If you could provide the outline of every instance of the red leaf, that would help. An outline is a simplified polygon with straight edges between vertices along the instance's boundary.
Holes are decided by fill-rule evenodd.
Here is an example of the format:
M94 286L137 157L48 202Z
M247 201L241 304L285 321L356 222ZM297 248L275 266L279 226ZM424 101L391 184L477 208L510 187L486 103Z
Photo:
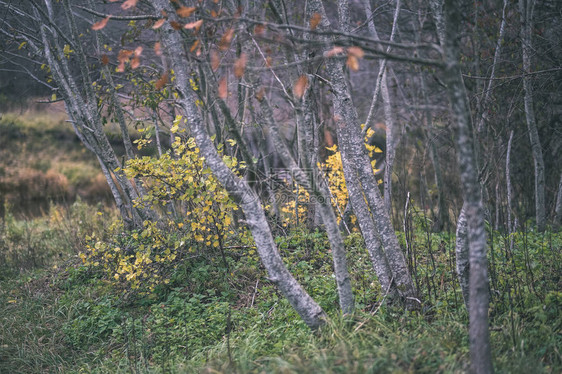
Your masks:
M168 82L168 74L167 72L163 74L162 75L155 84L155 88L158 90L162 89Z
M133 51L129 50L120 50L118 54L118 61L121 63L123 63L129 60L129 58L133 55Z
M226 77L224 77L219 81L218 90L218 94L219 98L224 99L228 98L227 97L228 92L227 85L227 81Z
M211 67L213 71L217 71L218 68L220 64L220 59L219 55L215 50L211 50L210 54L211 66Z
M197 49L200 43L200 41L198 38L193 44L190 49L190 52L196 51L194 50Z
M314 13L310 19L309 24L310 22L310 28L311 30L315 30L320 22L322 18L321 14L317 13Z
M91 29L95 31L103 29L107 24L111 16L108 16L102 20L93 24L91 27Z
M186 29L195 29L197 32L201 26L203 22L203 20L199 20L194 22L186 24L184 27Z
M176 13L181 17L186 18L190 16L195 12L197 8L193 7L188 7L182 6L176 10Z
M136 6L138 0L127 0L122 4L121 8L125 10Z
M160 42L156 42L154 45L154 51L157 56L161 56L162 55L161 44Z
M166 20L163 18L156 21L152 27L152 29L158 29L164 24Z
M246 54L242 53L240 56L240 58L235 61L234 66L234 73L237 78L241 78L244 74L247 58Z
M332 57L336 55L340 54L344 52L344 50L342 47L336 46L334 47L328 51L324 52L324 57Z
M356 46L352 46L347 48L348 54L352 55L360 59L364 57L365 53L362 48Z
M228 29L219 42L219 49L223 50L223 51L229 48L231 42L234 34L234 30L231 28L229 29Z
M134 69L138 68L140 65L140 58L137 56L136 56L131 59L130 64L131 68Z
M293 90L294 95L298 98L301 98L304 94L306 90L308 83L308 79L306 75L301 75L297 80L294 85Z
M356 56L350 54L347 59L346 63L349 68L354 71L357 71L359 68L359 62Z

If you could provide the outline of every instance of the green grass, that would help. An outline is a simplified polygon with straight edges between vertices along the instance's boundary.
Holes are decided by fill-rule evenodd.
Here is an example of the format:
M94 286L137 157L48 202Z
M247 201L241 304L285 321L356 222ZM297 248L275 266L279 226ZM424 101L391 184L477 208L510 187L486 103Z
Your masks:
M424 304L421 312L405 312L397 306L380 305L382 295L370 270L359 236L353 235L346 240L357 302L359 309L354 315L343 318L339 315L329 256L323 250L326 240L323 234L292 231L289 236L276 239L290 269L329 314L329 323L320 331L313 334L298 317L288 303L267 280L255 257L233 250L226 253L232 274L226 275L220 256L212 251L184 261L171 276L172 282L149 297L123 290L95 269L82 266L76 254L82 244L78 239L58 243L63 250L63 257L51 249L44 265L20 271L12 270L0 278L0 372L19 373L53 372L64 373L84 372L103 373L195 373L303 373L314 372L337 373L459 373L468 371L469 357L466 312L460 300L460 293L448 262L454 241L448 234L431 234L432 252L428 251L427 235L417 231L412 244L417 252L417 278L429 280L420 290ZM498 373L556 373L562 370L560 348L562 341L562 294L559 290L560 234L517 233L513 256L502 257L504 237L495 232L495 275L497 284L491 306L492 343L495 367ZM86 221L83 231L65 232L68 237L84 238L88 230L103 236L105 221L87 220L87 206L76 206ZM13 220L8 222L4 232L24 223ZM79 212L71 212L66 215L74 223ZM531 264L535 274L532 282L527 264ZM438 265L434 273L431 255ZM41 221L44 228L48 226L51 221Z

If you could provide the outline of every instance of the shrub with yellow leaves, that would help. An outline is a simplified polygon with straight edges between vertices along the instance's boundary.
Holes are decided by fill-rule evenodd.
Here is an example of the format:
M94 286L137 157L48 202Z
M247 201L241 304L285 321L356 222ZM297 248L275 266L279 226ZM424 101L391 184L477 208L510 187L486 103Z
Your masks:
M112 238L109 242L90 237L86 252L80 255L84 264L102 271L107 279L128 289L135 290L142 294L149 294L154 291L156 286L170 283L170 276L183 259L215 250L223 250L228 237L234 234L231 224L233 211L239 209L206 166L193 139L182 140L178 135L172 145L172 150L158 158L146 156L128 161L124 171L129 178L142 181L147 192L143 199L135 201L135 205L148 207L160 213L161 219L157 221L144 221L143 229L123 234L121 225L116 224L113 230ZM231 156L228 160L233 167L238 165Z

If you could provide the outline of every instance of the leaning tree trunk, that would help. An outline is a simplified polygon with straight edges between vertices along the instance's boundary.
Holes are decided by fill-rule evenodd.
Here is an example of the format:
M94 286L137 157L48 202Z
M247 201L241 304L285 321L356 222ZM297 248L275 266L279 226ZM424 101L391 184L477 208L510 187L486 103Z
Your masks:
M460 32L459 27L462 23L461 8L458 3L452 0L446 0L444 6L440 0L432 2L432 7L436 23L444 32L440 38L443 42L443 56L445 64L444 76L455 125L455 136L458 153L458 160L468 227L469 253L469 318L470 322L469 331L472 370L476 373L492 373L493 371L488 323L489 285L487 270L487 247L482 199L477 170L472 133L472 126L469 106L459 64L460 50ZM469 8L465 1L462 8Z
M317 202L319 210L332 250L334 269L340 304L343 313L352 313L354 309L354 302L351 284L351 278L348 271L344 244L334 211L332 207L329 192L329 188L324 179L319 175L318 166L312 165L306 157L303 161L305 170L310 171L307 173L300 167L292 156L281 135L278 127L273 117L273 113L267 98L264 97L259 100L261 111L269 128L279 155L291 172L297 183L306 189L309 193L312 199ZM307 123L302 123L298 126L308 127ZM309 100L306 94L304 100ZM300 156L304 156L303 152Z
M532 19L534 4L534 0L519 0L519 6L521 25L522 56L524 73L523 80L525 113L533 158L534 163L535 185L535 210L537 230L540 232L544 231L546 223L545 186L545 169L542 150L538 132L533 104L533 89L530 75L531 71L531 62L532 42L531 38L532 26Z
M36 23L40 23L38 29L38 38L29 39L31 48L39 55L43 56L49 66L53 79L58 84L58 91L64 100L66 110L77 136L87 149L93 152L99 161L112 193L127 228L141 228L144 220L155 219L157 214L149 208L134 205L134 201L142 196L143 191L140 182L135 187L122 171L122 165L114 151L104 131L100 111L92 83L87 56L82 45L81 35L78 30L70 2L66 0L57 5L64 12L69 30L64 30L59 27L55 14L52 0L43 0L44 8L37 3L32 3ZM76 60L66 58L61 40L71 44ZM127 146L128 132L124 135L125 146ZM128 156L133 156L129 151Z
M192 131L201 153L212 172L229 193L240 205L245 215L246 222L254 238L261 259L268 273L269 278L281 291L308 326L313 329L317 328L325 323L325 314L322 309L306 292L286 268L278 252L259 198L246 182L234 174L221 159L208 133L196 103L197 97L190 84L183 41L178 31L174 30L167 22L160 30L163 49L170 61L170 66L175 72L174 87L179 94L179 105ZM153 0L152 4L160 12L164 11L171 15L175 13L170 7L170 2L166 0Z

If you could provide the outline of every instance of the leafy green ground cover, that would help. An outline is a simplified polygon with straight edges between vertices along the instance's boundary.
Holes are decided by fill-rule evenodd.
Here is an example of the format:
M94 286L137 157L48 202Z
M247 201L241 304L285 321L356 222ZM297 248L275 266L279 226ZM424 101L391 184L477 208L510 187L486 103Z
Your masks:
M402 311L399 306L381 304L385 294L376 283L359 236L351 235L346 239L358 308L353 316L340 317L326 238L323 234L294 231L276 240L291 270L331 317L327 326L316 333L311 332L267 279L255 256L245 246L232 244L225 251L226 263L217 247L197 252L168 274L170 281L145 294L125 289L96 267L84 265L77 255L84 249L84 238L94 233L105 240L112 240L108 224L112 219L112 211L77 203L66 210L53 207L48 216L21 222L8 215L2 232L0 280L0 372L13 373L58 372L219 373L242 372L293 373L318 372L337 373L466 372L468 368L467 316L453 272L452 253L455 239L446 233L437 234L414 231L410 238L410 250L415 253L415 271L423 307L420 312L410 313ZM490 312L494 361L498 373L557 373L562 369L560 349L562 338L562 293L560 289L560 252L562 245L560 233L516 232L513 252L509 250L509 238L495 231L490 237L495 258L491 258L492 300ZM34 266L20 266L33 260L29 247L41 242L41 260ZM22 227L30 226L27 242L22 242Z
M248 235L240 228L225 232L218 246L182 234L188 223L179 221L168 227L149 225L139 232L123 233L114 209L81 201L60 205L46 204L42 215L27 218L15 202L17 187L36 180L51 180L54 194L92 184L95 165L77 146L70 128L54 117L32 117L5 116L0 123L2 145L0 177L8 202L4 220L0 219L0 373L264 373L408 373L442 373L467 372L469 359L467 328L468 319L454 270L454 234L430 232L424 214L411 210L409 232L399 234L423 306L419 312L404 312L399 305L389 304L372 271L361 237L355 233L345 239L357 308L355 315L340 317L328 243L324 233L287 228L275 239L288 267L330 316L324 329L312 334L267 278ZM562 371L562 286L562 234L550 231L540 234L526 226L511 236L488 229L491 290L490 323L495 369L501 373L558 373ZM129 265L139 264L135 277L127 280ZM125 257L116 253L134 254L126 262L116 263ZM145 274L160 277L158 281L145 281ZM199 218L198 231L206 230ZM145 256L137 263L136 252ZM28 191L28 197L41 191ZM123 270L117 278L112 272Z

